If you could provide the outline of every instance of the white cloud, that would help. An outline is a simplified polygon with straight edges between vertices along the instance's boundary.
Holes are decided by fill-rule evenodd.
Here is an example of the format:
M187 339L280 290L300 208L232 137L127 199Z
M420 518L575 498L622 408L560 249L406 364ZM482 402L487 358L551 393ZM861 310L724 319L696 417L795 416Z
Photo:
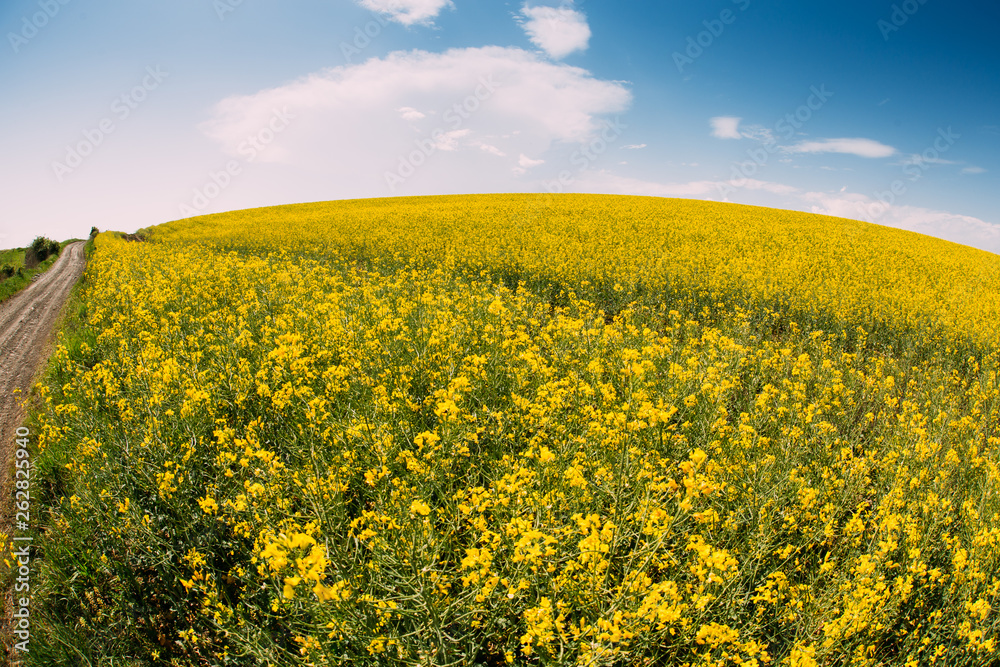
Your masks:
M426 117L426 115L419 111L410 107L402 107L397 111L400 113L400 117L406 120L418 120Z
M484 143L478 143L478 147L485 152L500 157L504 157L507 155L501 150L492 144L488 144L483 142Z
M387 15L389 19L408 26L419 23L429 23L446 7L452 6L451 0L358 0L358 4L365 9Z
M539 159L535 160L522 153L519 157L518 165L511 170L517 176L521 176L527 173L532 168L544 164L546 160Z
M905 166L913 165L920 166L927 164L931 164L954 165L959 163L938 157L927 158L919 154L911 154L899 160L898 164Z
M528 20L522 24L531 42L543 50L552 58L561 59L577 51L582 51L588 48L591 31L584 14L574 9L566 7L555 8L542 6L530 8L525 5L522 9L522 15Z
M714 117L709 120L712 127L712 136L716 138L725 139L738 139L743 138L738 129L741 119L740 117L721 117Z
M452 152L459 149L459 140L470 134L470 130L466 129L462 130L456 130L439 134L436 140L433 141L433 147L438 150Z
M981 174L986 172L987 170L981 167L975 166L969 166L961 170L963 174Z
M636 150L646 148L648 144L642 143L644 144L630 144L620 147L624 150Z
M867 158L879 158L892 156L897 152L895 148L870 139L862 138L835 138L801 142L785 149L789 152L798 153L821 153L830 152L851 154Z
M258 192L280 192L284 201L305 201L346 197L375 197L396 194L433 194L510 190L512 169L522 168L520 155L547 160L547 151L572 152L575 146L601 136L606 118L624 112L631 103L631 94L622 83L596 79L586 70L550 61L540 54L521 49L494 47L454 49L441 53L397 52L362 63L325 70L279 87L221 100L202 130L232 156L240 157L243 144L267 125L275 109L287 109L294 117L287 128L256 156L250 176L240 176L239 185ZM266 181L253 182L263 163L275 164ZM403 184L391 185L387 174L410 172ZM226 209L237 206L228 190L225 200Z

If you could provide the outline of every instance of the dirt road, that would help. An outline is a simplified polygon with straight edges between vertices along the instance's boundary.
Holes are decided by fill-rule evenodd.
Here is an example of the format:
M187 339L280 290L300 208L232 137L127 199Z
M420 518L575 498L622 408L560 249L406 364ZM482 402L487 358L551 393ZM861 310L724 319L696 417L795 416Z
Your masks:
M85 265L84 242L79 242L66 246L53 266L26 288L0 305L0 531L9 536L12 532L12 485L11 472L16 430L24 418L23 399L28 396L33 381L47 359L57 318L70 291L81 275ZM4 654L0 659L3 664L9 664L10 655L12 600L10 589L2 595L3 614L0 618L0 645Z
M24 417L21 402L30 389L33 380L47 357L51 336L58 315L71 289L82 273L85 263L83 241L66 246L56 263L26 288L0 305L0 450L3 467L0 479L8 478L9 453L13 445L15 431ZM9 487L4 485L0 487L0 496L6 495ZM22 392L21 397L15 394L18 389Z

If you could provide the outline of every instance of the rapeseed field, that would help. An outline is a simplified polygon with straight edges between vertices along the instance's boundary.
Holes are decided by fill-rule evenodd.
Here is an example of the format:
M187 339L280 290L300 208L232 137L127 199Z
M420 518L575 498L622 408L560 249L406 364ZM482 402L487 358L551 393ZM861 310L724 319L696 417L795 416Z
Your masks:
M144 244L101 233L85 279L77 321L60 339L33 418L41 496L31 664L232 665L684 665L759 667L986 665L997 663L1000 604L999 256L915 234L837 218L709 202L587 195L484 195L366 200L256 209L174 222L149 229Z

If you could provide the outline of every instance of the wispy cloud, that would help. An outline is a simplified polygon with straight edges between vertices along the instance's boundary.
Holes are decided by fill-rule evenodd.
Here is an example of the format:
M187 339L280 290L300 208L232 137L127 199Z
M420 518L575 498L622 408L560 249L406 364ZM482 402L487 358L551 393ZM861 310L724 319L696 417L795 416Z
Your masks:
M712 136L716 138L725 139L740 139L742 136L739 131L740 117L735 117L721 116L711 118L710 122L712 129Z
M411 107L402 107L397 110L400 114L400 117L406 120L417 120L425 118L425 114Z
M451 0L358 0L358 4L366 9L386 15L389 19L407 26L420 23L426 24L431 22L444 8L452 6Z
M743 137L751 139L766 144L775 144L776 142L773 131L770 129L760 125L750 125L744 127L739 130L739 134Z
M584 192L649 196L707 198L719 191L716 182L707 180L701 181L664 183L616 175L605 171L596 172L589 172L581 177L576 184L577 191Z
M870 221L878 224L894 227L928 235L996 253L1000 252L1000 225L993 224L974 217L922 207L906 205L885 205L864 195L848 193L803 192L797 195L797 200L813 204L807 210L826 215L865 220L869 218L864 211L875 211L882 213Z
M981 167L975 166L970 166L964 168L961 170L963 174L981 174L986 172L987 170Z
M515 175L519 176L528 172L531 168L539 166L545 163L545 160L541 159L533 159L521 152L518 162L518 166L513 168L512 171Z
M577 182L578 191L585 192L672 197L687 197L712 200L738 201L742 203L771 206L857 220L863 220L929 235L996 253L1000 252L1000 225L990 223L974 217L921 207L905 205L886 205L865 195L850 192L844 187L835 192L808 191L792 185L749 178L743 180L736 186L732 182L705 180L686 182L658 182L618 176L605 171L588 173ZM724 190L735 196L720 197Z
M646 148L648 144L642 143L644 144L630 144L620 147L624 150L636 150Z
M483 151L498 157L506 157L506 153L494 145L483 142L475 142L474 146L475 145Z
M897 153L896 149L892 147L871 139L861 138L834 138L800 142L795 145L785 148L786 151L794 153L835 153L850 154L867 158L880 158L889 157Z
M525 20L522 25L531 42L543 50L553 59L561 59L577 51L583 51L588 48L591 31L584 14L570 7L562 7L556 8L543 6L531 8L525 5L521 12Z
M897 163L904 166L913 165L921 166L927 164L952 165L958 164L957 162L938 157L928 157L918 154L912 154L902 158L902 159Z

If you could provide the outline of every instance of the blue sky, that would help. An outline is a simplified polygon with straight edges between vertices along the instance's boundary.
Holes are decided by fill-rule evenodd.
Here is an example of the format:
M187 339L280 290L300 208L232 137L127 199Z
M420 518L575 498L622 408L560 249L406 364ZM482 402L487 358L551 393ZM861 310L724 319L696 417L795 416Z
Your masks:
M575 191L703 198L818 212L901 227L1000 253L1000 51L995 45L1000 6L977 2L847 0L837 3L740 0L653 2L438 0L120 0L5 0L0 6L0 202L0 247L25 245L38 233L61 239L86 236L91 226L126 231L197 214L276 204L349 198L451 193Z

